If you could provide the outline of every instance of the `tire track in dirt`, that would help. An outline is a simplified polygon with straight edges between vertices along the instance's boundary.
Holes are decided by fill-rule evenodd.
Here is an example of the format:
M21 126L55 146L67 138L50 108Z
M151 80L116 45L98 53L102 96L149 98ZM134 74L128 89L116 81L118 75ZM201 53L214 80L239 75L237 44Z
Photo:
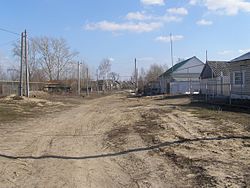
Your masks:
M11 160L0 158L0 167L5 170L0 171L0 187L46 187L197 187L222 186L243 187L249 184L249 144L247 140L234 139L226 140L213 140L205 139L195 142L185 142L181 144L166 144L167 148L163 146L140 152L131 152L113 157L108 156L89 159L51 159L47 158L39 159ZM224 126L218 133L216 124L212 121L202 120L194 116L189 112L183 112L181 108L177 108L172 105L161 105L153 99L130 99L120 95L115 95L90 101L83 105L46 119L38 119L21 124L13 124L10 132L0 138L0 150L13 155L29 155L40 156L44 154L73 157L90 156L99 156L103 154L126 151L132 148L150 148L150 146L166 142L176 141L176 138L203 138L208 133L212 135L223 135ZM237 135L244 135L243 130L234 128L235 124L229 122L227 126Z

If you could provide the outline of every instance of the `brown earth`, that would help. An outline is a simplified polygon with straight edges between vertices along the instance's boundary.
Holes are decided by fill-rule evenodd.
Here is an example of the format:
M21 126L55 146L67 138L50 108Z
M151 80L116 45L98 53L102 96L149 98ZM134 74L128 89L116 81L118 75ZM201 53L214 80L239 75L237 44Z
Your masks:
M249 124L250 115L245 113L236 113L226 112L216 109L205 109L201 107L189 106L189 98L160 100L162 98L128 98L122 94L117 94L88 101L73 108L59 112L33 118L27 118L19 122L10 122L0 123L0 187L116 187L250 187L250 143Z

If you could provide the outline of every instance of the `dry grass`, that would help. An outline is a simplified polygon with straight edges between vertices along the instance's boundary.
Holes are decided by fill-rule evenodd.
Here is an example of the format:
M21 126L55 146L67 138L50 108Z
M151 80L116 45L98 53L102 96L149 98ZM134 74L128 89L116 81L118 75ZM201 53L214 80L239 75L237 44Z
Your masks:
M92 94L89 96L62 95L51 95L47 93L43 92L32 92L29 99L24 97L24 98L17 97L13 96L9 96L0 99L0 124L10 122L24 120L28 118L34 118L39 117L46 114L52 114L56 112L67 110L73 107L79 106L79 105L84 103L88 100L90 100L102 97L107 96L107 94Z
M23 120L27 118L31 118L38 117L38 116L49 112L56 111L56 107L60 107L58 106L60 105L51 103L49 105L43 102L36 102L32 101L26 102L23 101L21 102L13 100L14 101L7 101L1 100L0 103L0 122L2 123L20 120Z
M191 107L192 111L191 110L192 114L193 114L202 119L215 121L216 123L220 124L225 121L230 121L241 125L245 127L246 131L250 131L250 116L249 112L238 109L224 109L218 106L209 105L203 104L199 104L201 105L196 105L196 107Z
M62 98L60 102L56 101L51 98L50 99L32 98L29 99L25 98L20 99L15 97L8 97L0 99L0 123L4 123L24 120L28 118L35 118L45 114L61 111L73 106L74 104L69 102L69 100L63 99ZM60 97L57 97L57 100L59 100Z

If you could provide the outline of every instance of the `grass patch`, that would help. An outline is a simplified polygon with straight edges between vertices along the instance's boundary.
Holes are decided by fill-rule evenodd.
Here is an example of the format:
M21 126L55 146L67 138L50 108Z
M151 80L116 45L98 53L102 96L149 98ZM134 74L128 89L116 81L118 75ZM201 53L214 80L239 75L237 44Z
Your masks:
M64 103L52 102L48 100L41 100L37 99L27 100L29 99L18 100L12 99L6 100L2 99L4 100L0 100L0 122L1 124L11 122L21 121L26 119L29 118L33 118L38 117L42 115L49 114L49 113L61 111L68 107L70 107L63 104Z
M7 97L8 99L4 98L4 97L0 99L0 124L16 121L24 120L28 118L35 118L47 114L53 114L54 112L58 112L66 110L83 104L88 100L92 100L98 98L107 96L109 94L92 94L89 96L62 95L46 94L46 95L31 97L30 100L26 98L12 97Z
M221 124L226 121L230 121L241 125L244 126L245 130L249 132L250 132L250 114L244 111L238 111L240 110L234 111L229 111L228 109L224 109L219 106L217 106L206 104L202 104L194 106L195 105L190 104L189 108L188 108L189 110L191 106L192 111L190 112L199 118L203 119L208 120L216 121L217 124Z
M30 117L34 117L36 113L36 109L34 112L34 108L35 106L31 104L31 105L26 104L24 105L18 105L7 103L1 103L0 106L0 122L3 123L12 121L17 120L19 120Z

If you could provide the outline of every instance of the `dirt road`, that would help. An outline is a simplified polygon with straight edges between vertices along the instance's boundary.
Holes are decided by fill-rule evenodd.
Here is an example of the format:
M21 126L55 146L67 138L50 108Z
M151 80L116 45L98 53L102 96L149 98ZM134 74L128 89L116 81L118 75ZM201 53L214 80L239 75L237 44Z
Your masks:
M235 123L225 120L218 121L211 119L200 119L193 113L194 109L179 106L188 103L188 99L161 100L152 98L133 99L120 94L109 96L88 101L84 104L66 111L48 115L42 118L32 119L18 123L11 123L0 125L0 187L108 187L223 187L250 187L250 136L248 126Z

